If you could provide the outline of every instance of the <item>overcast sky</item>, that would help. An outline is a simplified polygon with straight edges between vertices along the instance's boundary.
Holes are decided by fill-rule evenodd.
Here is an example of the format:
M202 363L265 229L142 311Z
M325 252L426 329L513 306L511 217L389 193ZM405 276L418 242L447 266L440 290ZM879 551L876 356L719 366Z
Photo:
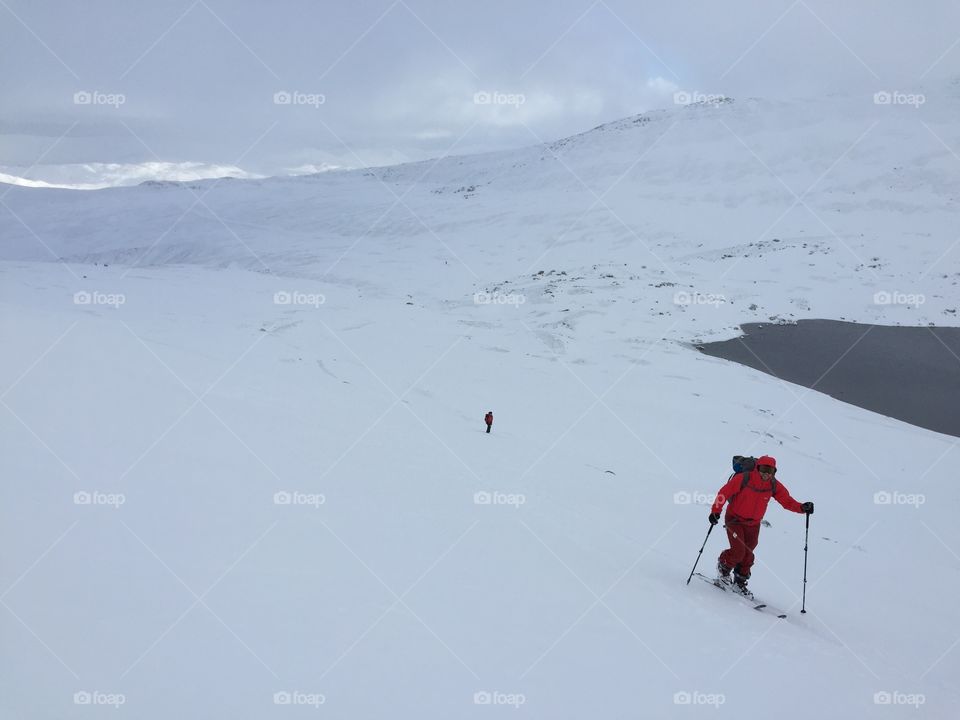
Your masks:
M677 90L744 97L796 98L834 92L906 91L960 74L960 3L955 0L776 0L664 2L625 0L183 0L0 0L0 168L90 163L200 163L237 167L252 173L277 174L300 168L380 164L520 146L573 134L607 121L672 104Z

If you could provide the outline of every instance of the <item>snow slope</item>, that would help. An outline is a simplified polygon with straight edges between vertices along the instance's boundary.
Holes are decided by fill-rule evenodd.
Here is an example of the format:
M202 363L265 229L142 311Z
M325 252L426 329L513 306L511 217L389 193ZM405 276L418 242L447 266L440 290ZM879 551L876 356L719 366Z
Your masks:
M957 88L951 85L920 108L873 105L869 98L824 98L812 103L728 102L632 117L568 139L517 151L299 178L159 184L87 192L11 187L0 190L3 438L1 707L4 717L61 718L119 711L135 717L478 717L507 712L539 718L728 717L953 717L960 657L953 599L960 590L956 441L695 352L696 341L733 336L740 322L822 317L897 324L956 323L958 165ZM771 506L752 582L757 595L790 611L785 621L755 612L703 583L683 584L707 529L707 508L735 452L776 454L784 483L796 498L818 503L811 522L807 614L802 616L803 518ZM723 544L715 531L699 566L708 573ZM877 293L923 295L923 302L877 303ZM494 433L483 435L482 415L494 410Z

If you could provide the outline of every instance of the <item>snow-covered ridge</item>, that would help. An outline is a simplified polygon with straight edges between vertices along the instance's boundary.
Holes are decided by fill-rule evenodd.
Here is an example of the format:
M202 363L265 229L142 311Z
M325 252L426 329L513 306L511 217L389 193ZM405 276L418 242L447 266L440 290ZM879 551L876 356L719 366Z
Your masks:
M149 161L140 163L89 163L23 168L0 168L8 172L0 172L0 182L28 187L37 187L82 190L92 190L135 185L145 183L190 182L201 179L242 178L262 177L235 166L192 162L171 162ZM40 174L44 179L22 177L18 174Z

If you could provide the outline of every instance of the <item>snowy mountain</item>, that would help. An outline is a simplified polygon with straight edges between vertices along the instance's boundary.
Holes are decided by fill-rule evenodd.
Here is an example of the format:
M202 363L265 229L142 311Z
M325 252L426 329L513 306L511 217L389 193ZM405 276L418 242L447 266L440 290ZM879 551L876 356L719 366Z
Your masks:
M235 166L185 162L180 163L151 161L140 163L94 163L55 165L37 165L29 168L0 166L0 183L34 187L90 190L112 187L137 185L144 182L193 181L211 178L228 178L251 179L261 177L247 172ZM20 172L33 177L20 177Z
M0 187L0 305L7 342L2 357L3 589L0 706L8 717L55 718L89 716L88 704L117 706L134 717L284 717L315 708L331 717L484 717L502 704L535 718L687 717L701 707L713 717L953 717L960 652L952 599L960 589L960 490L949 472L957 438L923 430L697 352L696 343L735 336L743 322L828 318L903 325L956 325L960 90L950 85L915 105L833 96L806 103L728 100L645 114L516 151L290 178L156 183L86 192L9 186ZM706 532L708 508L736 453L776 455L782 482L796 499L817 502L810 526L806 614L801 615L804 521L772 504L761 536L752 585L759 598L788 611L783 621L686 579ZM715 530L697 569L710 574L723 543ZM492 408L495 428L486 436L481 418Z

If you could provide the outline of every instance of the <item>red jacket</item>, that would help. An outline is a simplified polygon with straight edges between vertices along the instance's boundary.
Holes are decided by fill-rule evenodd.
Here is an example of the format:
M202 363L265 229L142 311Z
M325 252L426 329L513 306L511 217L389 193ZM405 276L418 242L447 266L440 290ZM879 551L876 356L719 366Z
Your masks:
M711 509L712 513L719 514L725 503L729 500L725 518L726 524L759 525L764 515L771 497L788 510L802 514L802 505L790 495L787 489L779 480L775 480L775 491L770 487L773 483L764 481L756 469L749 473L748 484L741 490L743 473L734 473L719 491L716 499Z
M486 424L488 425L492 425L493 419L493 414L489 412L485 415L484 419Z

